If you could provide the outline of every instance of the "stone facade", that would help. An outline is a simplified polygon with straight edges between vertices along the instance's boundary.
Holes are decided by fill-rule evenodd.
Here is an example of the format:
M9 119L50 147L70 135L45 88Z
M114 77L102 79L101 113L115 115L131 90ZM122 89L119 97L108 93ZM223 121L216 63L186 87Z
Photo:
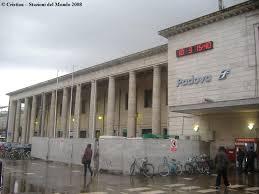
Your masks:
M9 129L14 135L9 136L9 141L25 143L31 143L32 136L53 137L64 137L83 138L94 137L97 135L125 135L131 137L142 136L142 133L151 132L152 126L152 118L162 117L155 124L159 130L157 134L161 133L160 129L167 129L167 99L166 95L167 89L167 44L157 47L93 67L73 73L73 87L71 87L72 83L72 75L67 75L60 78L58 84L52 80L10 93ZM19 112L22 104L24 108L21 138L17 137L17 129L21 116ZM155 102L155 110L153 112L152 103L146 108L144 104L146 90L150 90L151 94L148 99ZM132 90L128 90L134 86L136 94L132 96ZM130 77L134 71L135 79L132 81ZM161 86L159 90L154 89L157 85Z

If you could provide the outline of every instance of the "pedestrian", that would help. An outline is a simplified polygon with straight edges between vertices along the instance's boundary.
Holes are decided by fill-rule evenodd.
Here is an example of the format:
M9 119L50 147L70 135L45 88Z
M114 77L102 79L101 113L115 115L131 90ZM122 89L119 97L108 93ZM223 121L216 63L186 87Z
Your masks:
M245 157L245 152L240 148L239 147L237 154L238 169L239 173L241 174L243 170L243 161Z
M256 157L256 153L254 151L252 146L251 146L249 151L247 153L247 161L246 172L250 172L253 173L254 171L254 161Z
M83 165L84 163L84 176L88 175L87 174L87 168L88 168L91 174L91 176L93 176L93 172L90 165L91 165L92 155L92 153L91 144L88 144L86 150L85 148L84 154L82 160Z
M215 162L217 174L216 183L216 189L219 189L221 184L221 177L222 175L224 182L224 184L227 188L230 185L228 181L227 174L227 170L229 163L228 157L227 157L225 148L222 145L219 149L217 154L215 158Z

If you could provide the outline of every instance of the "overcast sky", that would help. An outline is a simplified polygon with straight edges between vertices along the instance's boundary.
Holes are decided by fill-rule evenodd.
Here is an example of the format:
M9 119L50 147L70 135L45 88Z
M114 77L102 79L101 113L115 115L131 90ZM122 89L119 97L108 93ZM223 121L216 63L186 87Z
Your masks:
M43 7L0 7L0 99L0 106L8 105L8 98L5 94L12 91L55 77L58 69L61 75L72 71L72 64L77 69L83 68L149 48L166 43L166 39L158 35L157 32L163 29L189 20L218 10L218 0L83 0L83 7L53 7L49 8ZM224 0L225 7L244 1L245 0ZM29 2L47 2L44 0L32 0ZM0 3L6 1L0 0Z

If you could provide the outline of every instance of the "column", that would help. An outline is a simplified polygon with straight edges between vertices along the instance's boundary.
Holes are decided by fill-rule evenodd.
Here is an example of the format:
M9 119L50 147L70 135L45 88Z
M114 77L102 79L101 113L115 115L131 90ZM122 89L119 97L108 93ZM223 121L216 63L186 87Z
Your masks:
M34 134L35 128L36 112L37 101L37 97L35 96L33 96L32 101L31 116L30 128L29 143L32 143L32 138Z
M107 135L112 136L114 135L113 130L114 132L114 124L115 106L115 78L112 76L109 77L108 93L108 97L107 112L107 120L106 118L107 125L107 129L106 131Z
M161 71L160 66L154 66L153 73L153 88L152 105L152 133L155 134L161 134L161 104L160 100L161 92Z
M41 111L41 116L40 131L40 135L41 137L46 136L46 132L44 132L45 123L46 107L46 95L44 92L41 97L42 98L42 102L41 107L42 105L41 109L42 113Z
M12 100L11 102L10 100L9 112L8 123L7 138L7 142L12 142L13 138L13 134L15 126L15 117L16 105L16 101Z
M49 137L54 137L54 128L55 112L55 95L56 95L55 91L52 91L51 97L51 101L50 112L48 127L47 132L48 130L47 135Z
M15 124L14 138L14 142L18 142L19 140L19 133L20 125L21 109L21 101L20 99L18 100L17 101L16 113Z
M24 111L23 120L22 132L21 143L24 143L22 144L26 143L26 137L27 129L28 113L29 99L27 96L25 99Z
M67 120L68 104L68 88L64 88L63 91L62 106L61 121L61 128L63 131L63 137L67 137Z
M96 105L97 89L97 82L98 81L95 80L91 81L91 91L90 102L90 106L89 123L89 136L90 138L94 138L95 137L95 133L96 117Z
M80 114L81 110L80 112L81 108L81 84L78 84L76 90L75 104L75 108L74 117L75 118L74 125L75 130L76 134L75 138L79 138L80 126Z
M128 122L127 136L130 137L135 137L136 135L136 73L133 71L132 70L129 74L129 82L128 99Z

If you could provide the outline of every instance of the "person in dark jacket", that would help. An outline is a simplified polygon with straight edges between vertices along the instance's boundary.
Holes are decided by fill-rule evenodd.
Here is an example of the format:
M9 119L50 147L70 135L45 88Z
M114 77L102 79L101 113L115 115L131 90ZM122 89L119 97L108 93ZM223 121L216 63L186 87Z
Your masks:
M239 147L237 154L238 169L239 173L242 173L243 169L243 161L245 157L245 152L240 148Z
M223 177L224 183L227 188L230 185L228 181L227 174L227 170L229 163L228 157L227 157L225 148L222 145L219 149L217 154L215 158L215 162L217 174L216 183L216 189L219 189L221 182L221 176Z
M250 150L248 152L246 158L247 156L246 174L248 172L249 172L253 173L254 171L254 162L256 157L256 153L253 151L253 147L250 147Z
M91 176L93 176L93 172L90 165L91 165L92 155L92 153L91 144L88 144L86 149L85 150L82 161L84 165L84 176L88 175L87 174L87 168L88 168L91 174Z

